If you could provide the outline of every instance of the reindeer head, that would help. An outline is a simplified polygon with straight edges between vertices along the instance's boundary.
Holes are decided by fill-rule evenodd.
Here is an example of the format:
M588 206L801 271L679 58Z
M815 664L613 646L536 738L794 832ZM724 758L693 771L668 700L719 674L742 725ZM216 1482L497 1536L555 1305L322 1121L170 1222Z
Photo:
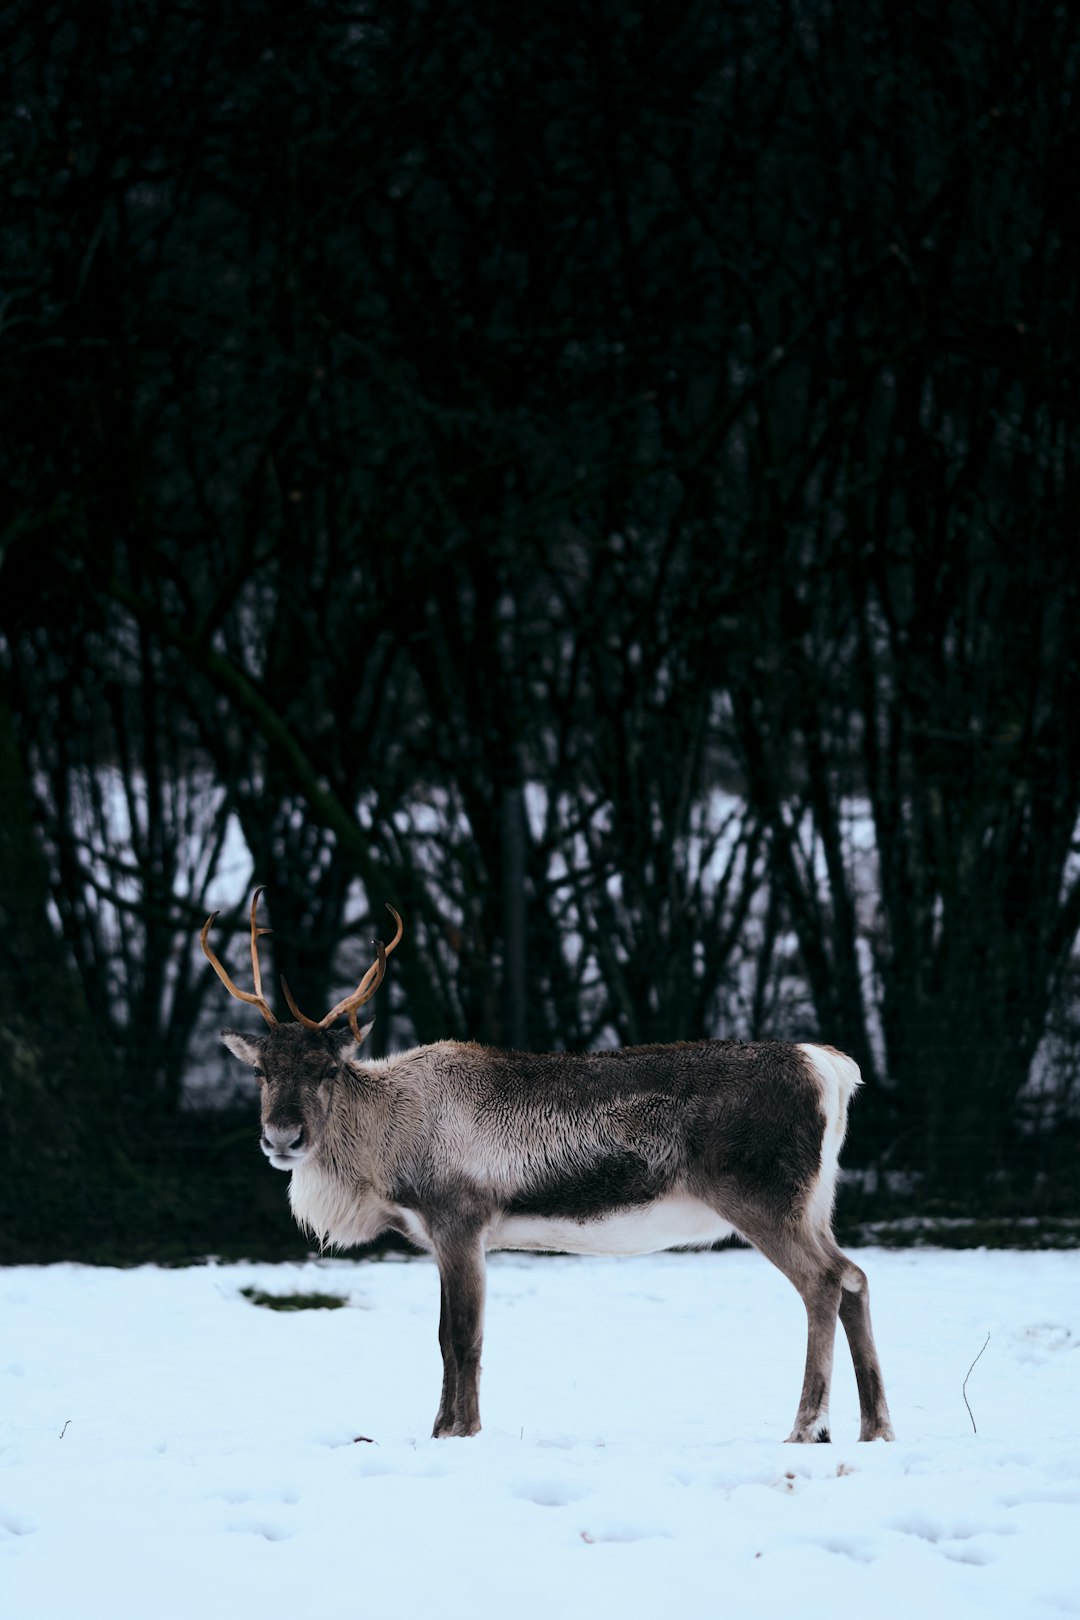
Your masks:
M297 1022L280 1026L263 993L257 940L270 931L257 925L257 906L263 888L256 888L251 905L251 950L254 992L239 990L208 944L208 933L218 914L213 912L203 927L200 938L203 952L232 996L258 1007L269 1028L266 1034L255 1038L233 1030L222 1030L222 1040L236 1056L251 1066L262 1087L262 1149L276 1169L292 1170L313 1154L321 1143L332 1096L332 1085L371 1029L374 1019L361 1026L356 1015L378 990L386 971L386 959L402 938L403 924L397 912L388 905L398 928L388 947L377 941L377 957L356 988L318 1022L307 1017L298 1008L285 981L281 980L286 1001ZM343 1013L348 1015L349 1030L332 1031L330 1027Z

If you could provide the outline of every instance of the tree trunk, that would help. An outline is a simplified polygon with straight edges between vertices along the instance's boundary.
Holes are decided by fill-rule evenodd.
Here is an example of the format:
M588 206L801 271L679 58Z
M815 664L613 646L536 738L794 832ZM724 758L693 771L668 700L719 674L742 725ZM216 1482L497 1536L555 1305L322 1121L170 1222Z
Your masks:
M31 1165L48 1161L68 1164L77 1154L90 1122L100 1132L102 1107L108 1107L108 1070L96 1038L82 988L49 921L47 870L34 828L28 786L19 753L6 689L0 684L0 1161L5 1162L5 1184L14 1172L21 1178Z

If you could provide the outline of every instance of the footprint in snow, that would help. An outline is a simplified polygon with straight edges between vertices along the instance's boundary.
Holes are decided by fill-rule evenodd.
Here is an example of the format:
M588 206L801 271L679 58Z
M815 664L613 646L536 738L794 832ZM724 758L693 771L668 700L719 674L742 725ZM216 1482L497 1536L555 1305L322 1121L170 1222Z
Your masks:
M998 1505L1007 1508L1053 1504L1071 1504L1080 1502L1080 1481L1076 1482L1066 1482L1060 1485L1049 1484L1036 1484L1027 1489L1015 1490L999 1495L996 1499Z
M628 1524L612 1524L600 1529L585 1529L580 1532L580 1539L588 1545L603 1543L630 1543L650 1539L669 1539L669 1532L663 1530L647 1529Z
M1080 1339L1066 1326L1051 1323L1031 1324L1015 1335L1028 1350L1045 1351L1075 1350L1080 1348Z
M519 1499L530 1501L538 1505L548 1507L558 1507L570 1505L581 1500L589 1493L585 1490L562 1481L542 1480L523 1482L513 1487L514 1493Z
M968 1565L981 1567L990 1564L993 1560L993 1555L989 1548L973 1546L962 1546L957 1548L942 1547L943 1555L951 1561Z
M891 1528L903 1534L915 1537L939 1548L943 1556L951 1561L976 1566L984 1566L994 1561L994 1551L988 1546L974 1544L977 1539L1014 1534L1011 1526L986 1523L955 1522L949 1523L927 1515L915 1514L893 1521Z
M243 1488L225 1488L209 1493L208 1500L222 1500L231 1506L240 1506L251 1503L270 1505L276 1504L294 1506L300 1501L298 1493L291 1490L277 1492L271 1491L254 1491Z
M878 1556L878 1552L870 1540L865 1537L852 1536L847 1538L834 1536L824 1540L820 1544L825 1550L836 1555L844 1556L855 1562L866 1564L874 1562Z
M36 1527L9 1510L0 1509L0 1537L12 1536L17 1537L25 1536L33 1533Z
M231 1533L256 1535L267 1541L276 1542L287 1540L295 1534L294 1529L284 1527L267 1520L240 1520L230 1523L226 1528Z

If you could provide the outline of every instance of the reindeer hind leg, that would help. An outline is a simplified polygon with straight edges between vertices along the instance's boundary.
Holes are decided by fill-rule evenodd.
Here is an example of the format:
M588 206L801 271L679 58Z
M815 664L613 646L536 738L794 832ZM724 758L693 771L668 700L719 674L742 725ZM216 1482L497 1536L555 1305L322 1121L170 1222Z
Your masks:
M738 1231L785 1275L801 1296L807 1313L807 1347L802 1388L794 1425L788 1443L829 1442L829 1403L837 1318L842 1304L843 1256L832 1257L807 1226L784 1227L754 1212L744 1212L736 1222Z
M836 1253L843 1262L839 1318L844 1328L853 1361L860 1403L860 1441L895 1439L886 1399L883 1378L874 1339L869 1308L869 1289L865 1273L837 1249Z

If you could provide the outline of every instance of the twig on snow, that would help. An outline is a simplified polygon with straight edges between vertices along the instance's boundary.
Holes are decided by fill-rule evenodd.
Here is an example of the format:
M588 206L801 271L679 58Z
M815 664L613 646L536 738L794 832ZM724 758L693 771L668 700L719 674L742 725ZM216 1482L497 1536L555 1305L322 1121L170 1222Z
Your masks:
M973 1432L977 1434L977 1429L972 1411L966 1395L967 1383L975 1366L985 1350L990 1340L989 1330L983 1345L969 1368L962 1387L962 1393L972 1424Z

